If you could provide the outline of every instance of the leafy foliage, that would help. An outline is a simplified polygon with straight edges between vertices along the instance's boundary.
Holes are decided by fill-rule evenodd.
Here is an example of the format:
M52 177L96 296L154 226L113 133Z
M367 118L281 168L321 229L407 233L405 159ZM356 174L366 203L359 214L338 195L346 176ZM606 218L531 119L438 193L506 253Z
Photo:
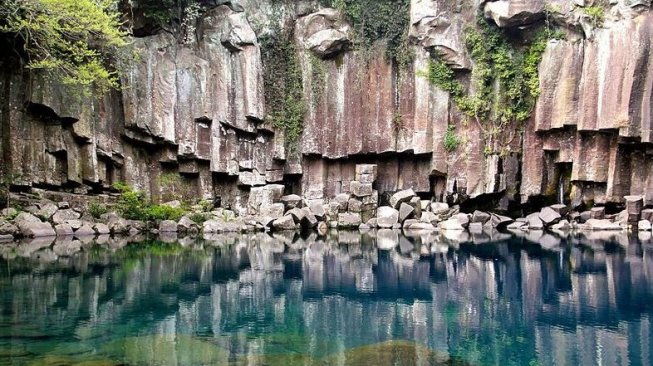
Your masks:
M102 91L119 86L116 74L106 66L111 50L124 45L125 32L120 29L121 23L115 0L4 0L0 5L0 33L16 36L19 42L16 46L26 62L27 68L46 71L52 77L68 85L74 85L86 90L94 86Z
M190 201L194 199L195 193L192 184L177 173L176 172L162 173L158 178L159 185L161 186L161 200L165 202L177 200L182 201Z
M408 42L408 35L410 19L410 0L322 0L323 5L334 7L346 15L352 23L357 35L357 41L363 46L368 47L380 39L388 40L387 55L388 59L397 61L400 66L405 66L413 59Z
M91 201L93 202L90 202L88 207L88 211L91 215L93 218L98 219L104 214L108 212L108 210L106 206L99 203L95 201Z
M448 126L448 127L444 137L444 147L446 151L451 152L455 151L458 147L459 146L461 141L459 136L455 133L454 126Z
M597 5L589 6L583 8L584 13L588 16L591 24L595 27L602 27L603 23L605 19L605 10L603 6Z
M539 82L538 67L549 39L564 37L560 33L554 32L548 27L541 31L524 47L516 47L501 29L480 18L476 27L468 29L466 35L466 45L475 63L472 75L475 95L466 95L464 86L456 77L454 71L437 56L430 62L427 75L430 82L449 92L459 109L468 116L485 121L490 120L501 125L514 121L522 122L530 117L539 93Z
M142 192L135 190L131 187L123 183L115 183L114 188L120 191L120 195L117 207L121 215L127 219L138 220L179 220L186 212L182 207L173 207L166 205L154 205L150 203Z
M178 35L181 43L190 43L194 37L195 27L195 23L197 19L206 8L202 5L206 1L196 0L133 0L133 7L143 14L145 21L151 25L156 29L163 29L171 33Z
M292 33L276 26L271 33L260 39L264 72L264 87L266 91L265 100L266 106L270 112L268 118L274 127L284 130L286 141L292 146L297 142L303 131L303 122L306 109L306 104L303 98L303 83L302 74L295 46L292 41Z

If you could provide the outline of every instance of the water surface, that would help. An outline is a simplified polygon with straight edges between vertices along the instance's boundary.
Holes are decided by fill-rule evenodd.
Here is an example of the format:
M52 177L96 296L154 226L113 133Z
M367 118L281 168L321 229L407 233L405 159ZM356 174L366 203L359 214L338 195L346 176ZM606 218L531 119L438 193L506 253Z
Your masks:
M601 365L652 365L653 357L651 314L653 310L653 247L649 237L639 238L623 234L605 237L576 236L562 240L553 234L535 240L504 235L460 238L420 236L407 237L389 231L380 234L334 233L326 237L258 234L160 241L141 238L54 242L36 241L2 247L0 263L0 365L370 365Z

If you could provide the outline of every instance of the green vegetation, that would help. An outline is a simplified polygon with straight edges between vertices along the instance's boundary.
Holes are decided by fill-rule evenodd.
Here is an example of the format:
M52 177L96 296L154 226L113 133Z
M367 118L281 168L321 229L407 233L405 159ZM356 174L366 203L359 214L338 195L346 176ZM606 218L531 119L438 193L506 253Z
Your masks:
M360 46L369 48L375 42L382 39L387 40L388 44L386 57L390 60L395 60L402 68L409 64L413 57L408 42L408 35L410 19L410 0L322 0L323 5L339 9L351 22L356 33L355 42Z
M270 34L260 38L264 75L264 87L266 91L265 100L266 106L269 112L268 119L273 126L284 131L286 141L290 148L294 148L303 131L303 122L306 110L306 104L303 98L303 82L300 64L295 47L292 41L292 33L283 29L277 25ZM278 24L274 20L272 24Z
M193 185L176 172L162 173L158 178L158 182L161 188L161 201L166 202L177 200L191 202L195 197L195 191Z
M549 38L559 39L565 37L561 33L553 31L550 27L546 26L531 39L521 46L500 28L480 18L476 27L470 27L466 32L466 45L474 62L472 79L474 94L470 96L461 82L457 79L454 71L437 55L431 61L426 75L431 83L450 93L455 104L465 115L490 126L488 134L499 135L502 126L512 122L522 122L530 117L540 92L538 68Z
M118 210L123 217L134 220L178 220L187 212L183 207L173 207L166 205L151 204L146 198L144 194L123 183L115 183L114 188L120 191L120 195L117 206Z
M326 76L327 72L326 67L324 61L323 61L314 55L310 53L310 59L312 76L311 80L312 94L312 99L314 104L319 103L324 93L326 85Z
M13 45L28 69L47 71L48 76L66 85L78 86L84 91L96 88L102 91L119 87L116 73L110 70L109 62L111 51L125 44L125 32L121 30L121 23L116 0L6 0L0 3L0 34L5 37L18 39Z
M444 139L444 147L446 151L451 152L455 151L458 147L459 146L461 141L459 136L457 135L455 131L454 126L450 125L449 125L445 134Z
M605 19L605 10L603 6L597 5L589 6L583 8L584 13L588 16L591 24L595 27L602 27L603 23Z
M190 43L194 38L196 22L199 17L203 12L204 8L198 0L133 0L133 7L143 14L146 22L151 26L153 31L161 29L176 35L181 43Z
M93 218L98 219L104 214L108 212L108 210L106 206L95 201L91 201L93 202L90 202L88 208L88 212L90 213Z

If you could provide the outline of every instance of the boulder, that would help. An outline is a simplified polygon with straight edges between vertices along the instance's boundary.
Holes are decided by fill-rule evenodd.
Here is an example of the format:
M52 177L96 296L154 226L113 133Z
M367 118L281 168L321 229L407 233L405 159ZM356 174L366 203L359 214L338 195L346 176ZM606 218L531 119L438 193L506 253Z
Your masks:
M377 214L377 224L379 228L388 228L388 229L393 227L393 225L397 224L399 219L399 211L391 207L386 206L378 207Z
M43 204L40 209L36 212L36 216L37 216L41 219L47 221L59 210L58 206L53 203L49 202Z
M37 217L27 212L21 212L14 218L14 222L18 227L22 223L41 223L42 221Z
M291 216L296 224L297 224L301 223L304 218L305 214L304 210L299 208L295 208L290 210L285 214Z
M59 210L55 213L54 214L51 219L53 223L58 224L64 223L69 220L75 220L80 218L81 214L77 212L72 209L62 209L64 210Z
M416 196L411 199L409 203L415 210L414 212L414 216L418 218L421 217L422 210L421 207L421 200L420 198Z
M301 226L304 228L315 228L319 222L317 218L312 214L311 210L307 207L301 209L305 212L301 221Z
M160 222L159 227L159 232L162 233L170 233L177 232L178 230L178 223L172 220L164 220Z
M551 229L555 230L566 231L570 230L571 229L571 225L568 221L563 219L564 220L561 220L557 223L551 226Z
M346 49L351 43L347 35L347 34L335 29L326 29L315 33L306 40L306 47L312 51L316 55L321 58L327 58L332 57Z
M339 210L342 211L347 211L348 207L348 202L351 196L347 193L342 193L335 196L334 201L338 203L339 205Z
M18 233L19 229L14 225L9 222L4 220L0 220L0 235L14 235Z
M32 238L45 237L56 236L56 233L52 226L48 223L42 222L39 220L38 222L32 221L25 220L17 222L21 234L25 237Z
M260 215L263 216L270 217L276 219L281 217L284 215L286 207L284 203L275 203L271 204L267 204L261 205L260 210Z
M319 221L323 221L326 219L326 215L325 204L321 201L312 201L308 203L308 209L310 210L311 214L315 216Z
M507 226L507 229L510 230L527 230L528 228L528 223L523 222L519 221L515 221Z
M205 233L211 233L234 232L240 232L246 230L246 225L242 221L236 220L231 221L227 221L223 219L217 218L218 219L208 220L203 223L202 232Z
M410 200L416 196L415 192L411 189L407 189L409 190L403 190L396 193L392 195L389 202L391 207L398 210L400 207L402 203L406 203L411 201Z
M469 224L470 220L469 215L464 213L459 213L453 216L454 220L455 219L460 223L463 228L467 228Z
M547 227L556 223L561 219L561 215L556 211L550 207L543 207L538 216L543 223Z
M641 211L641 219L644 220L653 221L653 209L645 209Z
M196 222L191 219L187 216L185 214L178 222L178 231L183 232L187 232L198 231L199 228Z
M646 220L640 220L638 223L638 230L641 231L651 231L652 227L652 225L650 221Z
M462 231L465 229L464 228L457 218L452 218L439 223L439 227L441 230L450 231Z
M406 230L415 231L435 231L437 230L435 226L429 223L421 222L412 222L414 223L410 223L410 225L404 226L405 231Z
M5 243L12 242L14 239L13 235L9 234L0 234L0 243Z
M372 218L368 220L367 220L366 224L371 228L376 228L378 227L377 218Z
M108 226L106 224L102 223L95 223L92 228L94 228L93 229L97 235L103 235L110 234L110 230Z
M112 234L123 234L128 232L130 228L129 224L128 224L127 220L124 219L119 217L112 217L107 223L108 226Z
M423 211L421 217L420 216L420 221L436 225L440 220L439 221L439 216L429 211Z
M296 225L295 220L292 215L286 215L282 217L273 221L272 226L275 230L294 230L296 229Z
M448 204L447 203L439 202L434 202L430 204L430 211L437 215L440 215L448 213L450 208Z
M361 215L356 213L339 213L338 216L338 227L343 228L355 228L359 227L362 222Z
M54 231L55 229L56 236L60 237L65 236L72 236L74 232L72 228L69 224L58 224L54 226Z
M624 198L626 202L626 210L628 213L628 222L632 223L636 222L640 219L640 215L644 205L644 196L625 196Z
M359 230L363 231L367 231L371 229L371 227L365 223L363 223L359 225Z
M289 210L294 208L301 207L302 199L299 195L293 194L289 195L288 195L281 197L281 201L284 205L286 210Z
M372 183L362 183L358 181L351 181L350 184L350 190L351 194L357 197L360 197L369 196L373 194L373 187Z
M540 213L533 213L529 215L526 218L528 222L528 228L532 230L541 230L544 228L544 224L542 220L540 219L539 214Z
M506 0L498 0L486 3L483 10L485 18L492 19L500 27L514 27L527 25L545 17L545 0L528 0L524 1Z
M363 205L361 201L355 198L350 198L348 202L348 211L351 212L359 213L362 211L362 207Z
M468 228L471 234L472 233L477 234L482 233L483 229L483 223L479 222L471 222Z
M405 203L401 203L399 210L399 222L403 223L404 221L413 217L414 217L415 212L415 208L409 204Z
M598 231L618 231L622 230L622 226L618 224L605 219L590 219L585 222L586 226L589 230Z
M589 219L604 219L605 215L605 207L594 207L590 209L589 214L585 213L586 212L581 213L581 220L584 218L585 220L581 222L583 222L587 221Z
M567 214L569 210L567 206L563 204L554 204L556 205L549 206L549 207L562 216L566 215Z
M80 228L74 231L74 235L77 237L84 236L90 236L95 235L95 231L90 223L84 223Z
M473 214L472 217L471 222L474 223L479 223L484 224L488 221L489 221L491 216L489 213L476 210Z

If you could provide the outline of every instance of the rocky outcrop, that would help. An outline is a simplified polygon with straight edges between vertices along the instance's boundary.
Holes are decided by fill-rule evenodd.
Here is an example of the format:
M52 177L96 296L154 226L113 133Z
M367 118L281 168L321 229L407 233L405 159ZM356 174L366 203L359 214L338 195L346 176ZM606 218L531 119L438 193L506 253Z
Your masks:
M121 90L95 97L80 96L27 70L3 67L0 85L1 146L3 162L14 176L13 189L40 188L83 194L109 191L112 184L121 180L160 201L207 197L242 216L257 215L280 221L288 206L279 200L285 194L297 194L326 212L313 214L322 222L331 210L359 214L365 224L371 216L365 205L384 203L394 193L407 190L436 201L461 202L483 196L492 198L504 211L513 203L526 203L534 196L546 196L575 206L624 202L624 195L643 195L645 205L653 204L653 169L651 155L650 60L651 18L648 1L617 1L605 6L603 24L590 17L585 2L504 0L482 1L411 0L408 29L410 61L402 64L387 58L384 39L363 49L356 46L356 31L341 13L305 0L286 5L267 0L216 3L198 19L193 37L182 44L165 32L131 40L131 53L138 56L121 64ZM432 56L440 56L466 85L474 65L465 44L465 30L480 14L511 32L526 34L541 24L546 12L548 21L566 33L566 39L549 42L539 68L541 93L532 118L522 127L507 125L502 128L512 142L501 149L486 149L485 141L490 130L462 115L449 94L430 84L424 74ZM304 111L303 134L294 144L286 143L283 130L271 125L265 100L264 75L260 41L280 26L290 31L301 73ZM423 223L432 224L438 208L423 209L413 202L414 213L406 213L403 221L424 215ZM443 147L448 128L453 128L462 143L450 152ZM376 165L374 183L355 169L362 164ZM346 206L328 207L339 194L347 197ZM40 218L50 219L51 208L43 208ZM127 227L116 222L112 230L123 230ZM285 218L279 225L291 227Z

